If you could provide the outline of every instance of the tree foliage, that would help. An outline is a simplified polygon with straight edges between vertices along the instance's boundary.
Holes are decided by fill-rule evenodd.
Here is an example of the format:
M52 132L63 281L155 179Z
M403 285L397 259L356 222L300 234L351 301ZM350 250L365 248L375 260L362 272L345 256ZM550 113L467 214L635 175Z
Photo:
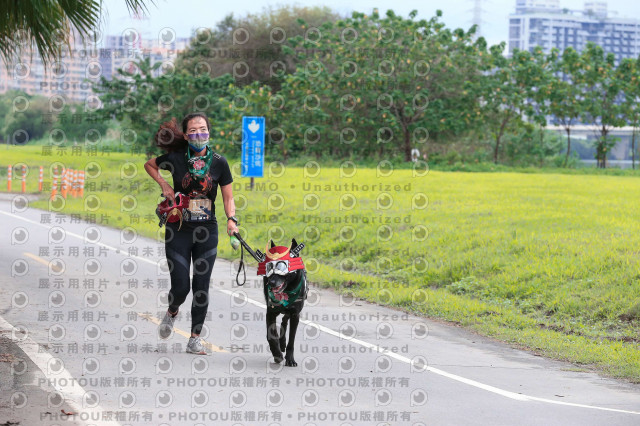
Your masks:
M283 51L298 63L295 72L282 76L277 94L272 87L248 86L238 93L238 98L245 99L240 106L234 103L233 108L237 116L256 114L267 116L274 141L284 156L292 152L339 157L394 157L400 155L408 162L411 158L411 150L417 147L424 148L429 138L435 135L455 134L464 130L474 120L468 106L474 102L469 87L480 78L481 55L486 46L484 40L473 41L473 31L449 30L439 21L440 13L429 20L415 20L416 11L406 19L388 11L386 15L355 13L349 18L327 23L312 31L307 21L299 20L300 27L308 32L291 39Z
M621 81L624 100L622 106L622 113L626 122L633 128L631 149L632 159L632 167L635 168L636 150L636 141L638 130L640 126L640 56L635 60L628 58L623 60L619 66L618 71L618 75Z
M29 95L23 92L12 91L3 95L0 101L0 113L4 113L2 119L1 134L6 136L8 142L16 144L23 144L35 139L39 139L45 136L52 126L42 119L51 113L49 113L49 100L42 96L35 96Z
M580 118L583 114L583 110L584 102L582 98L583 89L580 80L573 77L582 66L582 61L580 55L572 48L567 48L563 53L561 57L555 57L556 51L552 52L555 58L554 67L555 78L551 79L548 85L543 89L548 100L549 104L549 113L553 115L559 124L564 128L567 135L567 148L565 158L565 165L568 160L571 149L571 128Z
M283 54L282 47L289 39L305 33L305 29L299 27L298 20L303 19L312 28L321 27L324 23L336 21L340 16L326 7L281 6L277 8L269 7L258 13L236 18L232 14L227 16L213 28L199 32L192 38L189 49L180 54L176 65L193 75L207 74L213 78L230 73L234 78L234 82L239 86L247 85L254 81L269 85L277 90L280 77L295 70L295 64L292 57Z
M540 165L555 154L566 166L571 150L571 128L577 123L596 123L600 130L596 145L600 167L606 166L606 157L615 142L610 137L610 130L627 122L637 123L637 61L626 61L617 68L611 55L605 55L602 49L590 43L582 54L570 49L545 55L540 47L529 51L515 50L511 56L504 56L504 44L488 47L484 39L474 37L474 29L448 29L440 20L440 12L430 19L417 20L414 11L406 19L388 10L384 16L375 11L370 15L355 12L348 18L338 18L327 9L283 8L236 20L233 16L228 16L202 38L199 33L178 61L175 74L156 77L149 62L140 62L138 72L120 70L114 81L103 80L96 89L104 103L104 112L120 120L137 135L140 145L150 146L151 137L162 120L202 109L211 116L221 149L235 154L241 149L241 116L266 116L268 151L284 159L296 155L350 159L411 159L415 148L424 154L451 149L451 139L468 140L468 151L483 153L488 141L494 162L520 163L519 154L529 162L536 158ZM547 120L562 124L567 134L566 152L555 137L545 141ZM268 49L277 53L276 61L246 54ZM241 61L250 72L239 80L236 65ZM225 49L229 56L237 49L239 57L217 55ZM302 16L294 20L294 11Z
M503 45L491 47L491 56L488 62L487 72L481 81L478 90L480 108L495 142L493 149L493 163L498 163L502 139L506 133L515 131L522 126L525 115L534 116L534 110L531 105L533 82L540 79L541 68L536 58L528 51L515 50L511 58L502 56Z
M137 66L132 70L119 69L115 78L108 80L102 77L100 83L93 88L103 103L102 112L107 117L112 117L124 123L123 132L129 143L134 149L142 150L148 154L157 153L158 149L153 145L152 140L161 123L175 116L179 121L187 114L195 111L206 113L212 124L212 135L222 127L220 123L224 121L223 110L228 101L229 95L233 81L231 76L227 74L215 79L206 74L197 76L181 71L156 77L153 72L160 66L160 62L151 67L149 57L137 62Z
M599 136L596 142L596 156L598 167L605 168L608 152L615 146L617 139L610 136L611 128L624 126L623 109L621 98L621 92L623 85L620 75L615 65L615 56L611 53L605 53L602 47L589 42L587 48L582 53L582 65L573 76L574 81L582 87L583 111L582 118L584 122L596 125L599 129Z

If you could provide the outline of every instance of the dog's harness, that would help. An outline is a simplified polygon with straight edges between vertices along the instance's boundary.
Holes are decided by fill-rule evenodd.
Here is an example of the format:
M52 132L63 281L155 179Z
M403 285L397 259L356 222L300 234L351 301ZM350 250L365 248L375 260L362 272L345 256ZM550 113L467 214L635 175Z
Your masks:
M304 243L297 244L293 249L281 246L266 247L266 255L259 250L253 251L251 248L238 233L233 233L241 244L241 254L239 267L236 276L236 282L238 286L242 286L246 281L246 269L244 263L244 253L243 249L246 249L253 258L259 262L258 267L257 275L262 275L269 276L273 273L284 275L292 271L304 269L304 264L302 260L299 256L300 251L305 247ZM269 302L271 306L275 306L280 305L285 307L297 301L300 295L301 290L306 281L304 273L302 277L295 289L281 293L285 296L279 299L269 290ZM238 280L241 271L244 275L242 283ZM286 272L282 267L283 263L287 268ZM274 267L268 268L267 264Z
M305 276L306 275L302 274L301 278L296 288L290 291L285 291L280 294L285 297L277 298L270 288L267 292L268 296L268 303L269 307L279 307L277 306L287 307L295 303L299 298L302 292L305 282Z
M260 275L271 276L272 274L285 275L290 272L298 270L304 269L304 264L302 260L299 256L300 251L304 248L304 242L297 245L292 249L282 246L266 247L266 259L259 263L257 274ZM268 299L267 301L270 307L274 307L281 306L286 307L298 301L303 287L306 281L303 273L301 279L293 290L288 291L284 291L276 296L270 288L267 291ZM283 267L286 266L286 271Z

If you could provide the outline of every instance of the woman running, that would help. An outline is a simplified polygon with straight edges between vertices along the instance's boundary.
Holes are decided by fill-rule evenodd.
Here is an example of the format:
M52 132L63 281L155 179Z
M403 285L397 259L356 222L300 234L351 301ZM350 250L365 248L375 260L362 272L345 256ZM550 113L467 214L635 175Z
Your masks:
M210 125L206 116L200 112L185 116L179 129L175 119L162 124L155 137L156 145L168 152L146 162L144 168L161 187L163 195L175 206L177 192L189 197L188 213L182 214L180 222L166 222L165 244L166 256L170 272L171 284L168 309L158 329L160 338L167 339L173 331L173 323L191 288L193 294L191 309L191 336L185 350L189 353L204 355L208 354L199 336L201 332L207 312L209 300L209 283L217 252L218 231L214 205L219 185L227 220L226 225L228 236L238 231L232 188L232 176L226 158L212 151L208 145L210 130ZM160 176L159 169L170 170L173 182L172 186ZM191 260L194 267L192 283L189 278Z

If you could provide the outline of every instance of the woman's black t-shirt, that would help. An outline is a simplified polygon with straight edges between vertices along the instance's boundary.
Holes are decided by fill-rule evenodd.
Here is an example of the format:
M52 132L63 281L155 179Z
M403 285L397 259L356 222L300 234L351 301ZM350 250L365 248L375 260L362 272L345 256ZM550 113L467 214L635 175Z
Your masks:
M222 156L212 152L212 161L208 172L203 179L198 181L193 178L189 172L186 156L186 146L185 148L164 154L156 158L156 164L161 170L170 170L173 180L173 188L175 192L180 192L191 197L205 197L211 200L211 219L203 221L193 222L192 225L205 224L215 225L217 223L215 217L215 202L218 186L225 186L233 182L231 172L227 160Z

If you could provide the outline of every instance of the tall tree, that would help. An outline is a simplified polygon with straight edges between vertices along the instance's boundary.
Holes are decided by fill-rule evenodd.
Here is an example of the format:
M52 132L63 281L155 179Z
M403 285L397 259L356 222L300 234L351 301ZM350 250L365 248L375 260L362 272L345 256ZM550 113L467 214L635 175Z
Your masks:
M286 79L289 88L279 91L292 103L308 113L301 133L317 132L327 141L344 141L331 147L332 152L348 156L357 152L366 156L401 153L406 161L411 161L411 150L434 134L460 131L465 128L470 113L466 107L472 103L472 94L468 89L469 84L480 78L481 53L486 47L485 39L473 40L474 30L450 30L440 21L441 11L429 20L415 20L416 11L411 12L408 19L397 15L389 9L384 17L376 11L370 15L354 12L351 17L334 23L330 22L321 27L322 38L300 37L292 39L288 53L296 52L303 61L295 73Z
M619 78L622 82L624 95L623 108L623 113L627 123L632 127L631 149L632 159L632 168L635 169L636 151L636 138L640 124L640 57L636 59L627 58L622 60L618 68L618 72Z
M554 66L555 78L551 79L544 90L549 100L549 111L564 129L567 135L567 146L564 163L566 165L568 161L571 149L571 128L583 114L583 109L584 103L581 102L583 95L583 83L581 79L577 77L582 67L582 63L580 55L572 48L567 48L563 53L561 58L554 62Z
M283 55L282 46L287 45L287 40L299 35L309 34L309 29L316 29L325 23L335 21L340 17L328 7L281 6L276 8L271 7L265 8L262 12L237 18L229 14L213 28L198 33L193 37L189 48L180 54L176 65L195 75L206 74L215 77L225 74L232 74L237 85L247 85L254 81L259 81L277 90L282 74L294 72L296 66L293 55ZM307 21L307 28L301 28L297 20Z
M514 50L511 58L503 57L504 43L500 44L491 48L491 56L486 63L487 72L482 81L478 90L480 94L480 103L487 126L494 137L493 160L497 165L503 136L510 130L521 126L525 115L534 115L531 107L530 98L532 91L532 76L539 74L535 59L528 51Z
M575 77L575 81L584 88L583 109L582 120L587 123L591 123L599 128L599 136L595 143L597 164L598 168L606 168L607 155L617 142L617 138L611 137L610 132L615 127L620 127L624 125L623 108L621 100L623 84L617 71L615 63L615 57L613 53L605 54L602 47L589 42L586 49L580 54L583 65Z
M553 72L553 68L557 59L557 55L555 51L549 55L545 55L541 47L537 46L532 53L529 61L520 78L523 82L525 89L528 93L527 107L525 107L526 113L530 120L538 126L540 167L543 166L545 155L545 129L547 125L547 117L550 113L550 103L545 89L555 78Z

